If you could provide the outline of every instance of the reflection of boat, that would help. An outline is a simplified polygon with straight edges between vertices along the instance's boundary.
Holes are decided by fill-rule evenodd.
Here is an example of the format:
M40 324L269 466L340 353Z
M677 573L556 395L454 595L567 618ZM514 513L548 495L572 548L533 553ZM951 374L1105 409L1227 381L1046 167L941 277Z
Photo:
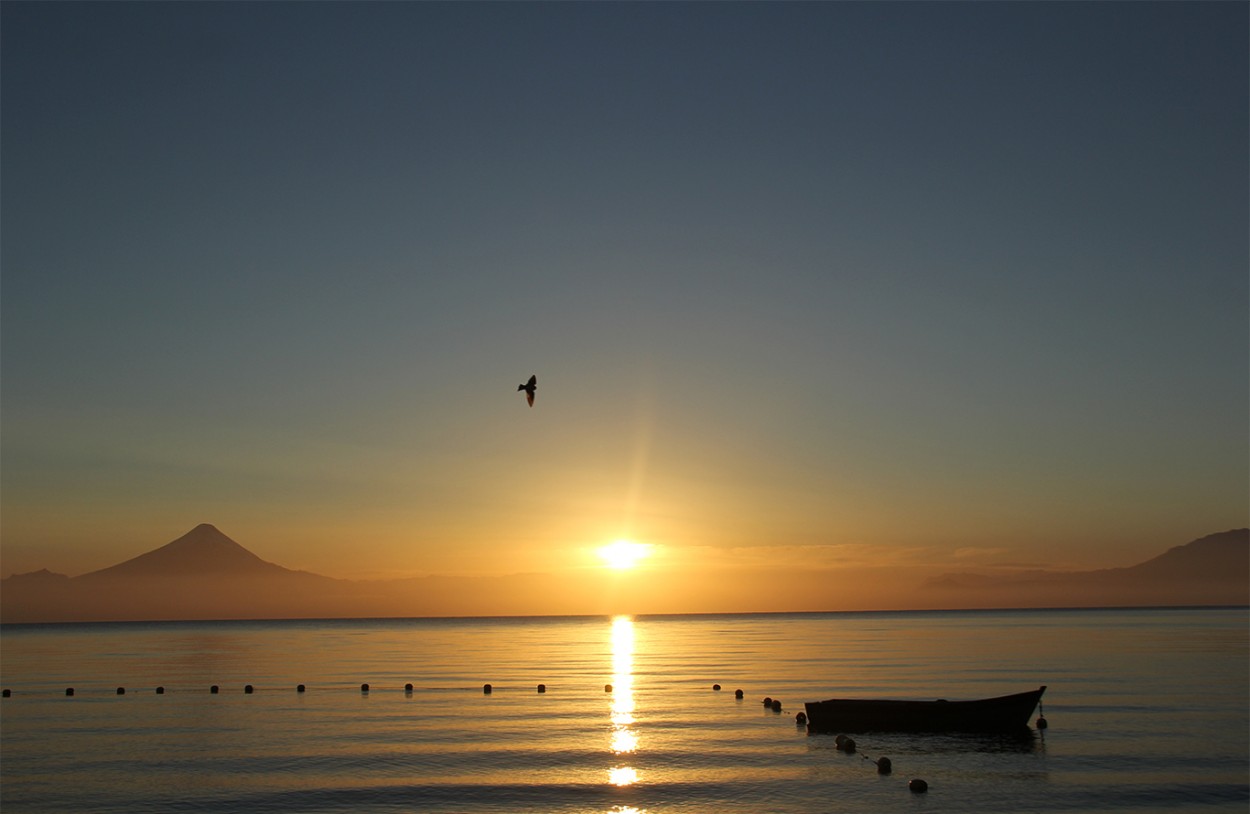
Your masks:
M897 731L930 732L1005 732L1027 729L1030 717L1047 687L1043 686L1037 690L994 698L964 701L873 700L833 699L805 704L809 730L832 732Z

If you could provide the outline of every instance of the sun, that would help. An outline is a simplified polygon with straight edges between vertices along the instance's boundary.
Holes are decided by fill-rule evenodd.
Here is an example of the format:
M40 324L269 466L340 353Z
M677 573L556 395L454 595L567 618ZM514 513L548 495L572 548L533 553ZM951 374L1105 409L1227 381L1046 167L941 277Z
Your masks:
M618 540L610 544L599 548L597 552L607 567L619 570L629 569L634 567L651 552L651 546L627 540Z

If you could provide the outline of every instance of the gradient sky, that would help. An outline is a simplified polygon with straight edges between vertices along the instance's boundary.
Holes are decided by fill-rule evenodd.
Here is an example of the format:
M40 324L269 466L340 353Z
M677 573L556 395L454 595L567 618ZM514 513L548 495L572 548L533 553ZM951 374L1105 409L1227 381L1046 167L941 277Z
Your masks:
M656 546L649 566L697 576L708 568L847 564L1079 568L1134 564L1207 533L1249 524L1250 457L1248 16L1246 3L352 4L345 3L2 3L2 341L0 537L4 575L45 567L73 575L122 561L209 521L268 561L341 577L557 572L591 566L593 548L623 537ZM534 408L514 389L533 372L540 380Z

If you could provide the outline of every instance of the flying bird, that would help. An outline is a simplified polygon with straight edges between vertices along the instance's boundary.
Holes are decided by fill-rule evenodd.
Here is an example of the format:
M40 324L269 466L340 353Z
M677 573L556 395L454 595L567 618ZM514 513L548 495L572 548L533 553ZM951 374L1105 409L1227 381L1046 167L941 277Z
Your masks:
M527 383L518 385L517 391L525 391L527 401L530 407L533 406L537 384L536 375L531 375Z

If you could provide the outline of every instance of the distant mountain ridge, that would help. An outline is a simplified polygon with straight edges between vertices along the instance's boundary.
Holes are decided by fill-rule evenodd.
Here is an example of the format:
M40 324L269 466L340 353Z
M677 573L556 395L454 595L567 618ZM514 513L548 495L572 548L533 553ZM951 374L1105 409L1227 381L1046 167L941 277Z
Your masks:
M1159 604L1250 604L1250 529L1242 528L1209 535L1173 548L1154 558L1130 567L1071 572L1035 570L1007 574L947 573L926 580L922 588L929 591L960 591L998 601L1007 596L1016 597L1026 603L1043 594L1071 599L1074 604L1085 604L1087 599L1096 593L1104 597L1129 596L1130 592L1151 591Z
M24 622L513 615L519 600L527 603L525 613L549 613L553 598L575 601L582 612L612 612L602 583L543 573L477 578L437 576L393 580L351 581L288 569L261 558L205 522L170 543L110 567L74 577L42 570L0 579L0 622ZM1250 529L1242 528L1203 537L1134 566L1081 572L950 573L905 585L886 600L872 596L883 583L871 581L861 607L839 607L839 592L846 590L848 577L835 569L774 573L787 581L795 610L870 610L874 600L879 608L934 608L1087 607L1123 605L1250 605ZM706 582L715 592L697 600L683 586L689 575L673 575L673 601L654 612L704 613L751 606L751 587L758 573L733 577L726 574ZM887 568L874 579L898 580Z
M0 581L0 620L7 622L180 619L279 618L314 615L299 609L311 607L308 599L353 595L355 583L289 569L264 560L208 523L201 523L184 535L156 549L117 564L73 578L45 570L15 575Z
M152 577L198 575L241 575L268 576L299 573L262 559L227 536L211 524L201 523L184 535L161 547L115 565L83 575L79 579Z
M1095 573L1113 573L1123 570L1126 574L1169 579L1204 579L1221 580L1231 578L1246 578L1250 573L1250 529L1242 528L1209 535L1186 544L1174 547L1152 559L1132 567Z

